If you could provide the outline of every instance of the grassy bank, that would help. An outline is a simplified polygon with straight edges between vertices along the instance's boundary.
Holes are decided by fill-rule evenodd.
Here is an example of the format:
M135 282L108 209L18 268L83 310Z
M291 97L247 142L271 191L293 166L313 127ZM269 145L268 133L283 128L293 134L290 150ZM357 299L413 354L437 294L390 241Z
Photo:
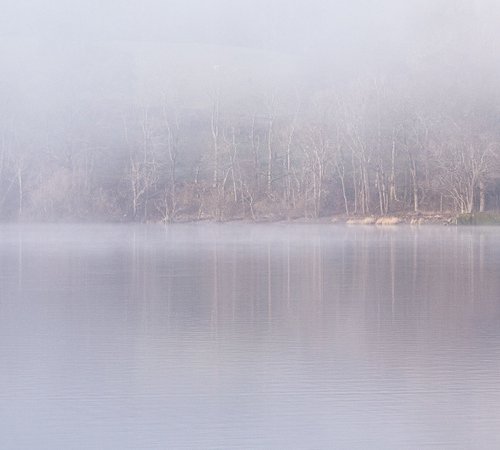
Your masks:
M378 225L380 226L406 224L413 225L423 225L427 224L438 225L478 226L500 226L500 213L494 212L485 212L483 213L453 214L454 213L432 213L410 214L397 214L390 216L361 216L353 217L333 218L333 221L341 223L344 222L349 225Z
M480 213L461 214L456 217L456 225L474 225L478 226L495 225L500 225L500 213L490 212L484 212Z

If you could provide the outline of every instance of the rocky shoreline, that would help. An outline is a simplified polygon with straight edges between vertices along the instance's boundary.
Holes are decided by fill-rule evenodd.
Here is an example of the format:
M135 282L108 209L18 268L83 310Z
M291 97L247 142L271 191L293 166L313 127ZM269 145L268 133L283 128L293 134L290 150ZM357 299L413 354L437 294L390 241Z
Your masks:
M253 220L246 218L237 217L216 221L211 217L179 217L170 223L181 223L214 222L225 223L238 222L264 224L268 223L327 224L377 226L422 225L467 226L495 225L500 226L500 213L493 212L479 213L470 213L458 214L449 212L443 213L429 213L406 213L383 216L378 215L360 216L335 215L316 218L307 218L303 217L287 218L275 216L261 217L257 219Z
M344 221L347 225L371 225L386 226L401 225L405 224L410 225L424 225L428 224L437 225L456 225L457 223L456 216L439 214L423 214L419 215L406 215L398 216L400 215L388 216L372 216L348 218ZM338 221L334 219L334 223Z
M466 213L462 214L444 213L427 213L385 216L375 216L375 215L360 217L350 217L340 218L334 217L331 222L338 223L344 223L348 225L374 225L383 226L400 225L404 224L409 225L466 225L474 225L478 226L483 225L500 225L500 213L488 212L483 212L479 213Z

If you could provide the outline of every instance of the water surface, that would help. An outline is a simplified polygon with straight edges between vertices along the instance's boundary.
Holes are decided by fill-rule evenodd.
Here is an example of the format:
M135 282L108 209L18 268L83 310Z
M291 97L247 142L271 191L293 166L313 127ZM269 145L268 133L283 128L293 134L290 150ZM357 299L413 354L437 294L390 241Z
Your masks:
M171 226L91 225L4 225L0 227L0 448L10 449L321 448L500 448L500 230L484 228L347 227L326 225L198 225Z

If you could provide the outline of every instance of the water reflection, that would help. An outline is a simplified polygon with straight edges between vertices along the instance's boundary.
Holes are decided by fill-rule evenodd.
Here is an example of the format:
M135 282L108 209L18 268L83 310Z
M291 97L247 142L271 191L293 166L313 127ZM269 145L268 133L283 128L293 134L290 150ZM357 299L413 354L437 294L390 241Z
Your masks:
M0 231L0 364L0 448L97 448L236 447L319 448L330 447L411 448L453 446L497 447L500 441L496 428L500 415L500 383L497 376L500 365L500 277L500 232L494 229L297 226L84 226L1 226Z

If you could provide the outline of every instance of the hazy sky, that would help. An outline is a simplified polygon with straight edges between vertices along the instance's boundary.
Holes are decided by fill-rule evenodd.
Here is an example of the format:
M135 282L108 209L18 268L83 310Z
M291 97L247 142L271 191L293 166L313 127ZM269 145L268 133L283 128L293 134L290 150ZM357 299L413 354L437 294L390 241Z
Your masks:
M176 70L178 79L187 80L186 72L193 80L190 89L200 85L199 78L210 78L216 65L227 71L228 79L255 78L266 75L280 83L294 74L308 85L323 85L336 78L346 78L380 72L388 74L405 73L419 67L442 69L450 76L472 77L481 86L481 76L495 65L500 42L498 1L493 0L184 0L4 0L0 17L0 56L15 80L28 74L33 81L39 74L41 79L69 79L65 74L73 71L76 77L83 70L88 78L104 80L111 74L113 80L130 70L147 85L153 85L155 79L168 79L163 70Z
M317 45L323 46L336 41L358 43L370 36L371 41L385 38L395 31L403 31L412 12L414 0L404 2L392 0L373 1L365 0L350 1L346 0L329 1L265 0L87 0L22 0L8 2L4 5L0 21L1 34L27 37L96 40L157 40L179 43L202 43L287 49L302 49Z
M224 48L237 47L245 50L270 51L298 59L304 70L323 71L325 67L335 67L340 71L353 64L371 66L393 60L401 60L401 55L410 51L412 28L417 26L414 13L415 0L403 2L395 0L349 0L326 1L321 0L80 0L11 0L4 6L0 19L0 34L11 42L29 40L39 43L45 51L64 46L73 54L75 46L100 45L118 41L125 46L135 44L206 45ZM262 70L275 70L267 64ZM222 64L215 57L213 64Z

